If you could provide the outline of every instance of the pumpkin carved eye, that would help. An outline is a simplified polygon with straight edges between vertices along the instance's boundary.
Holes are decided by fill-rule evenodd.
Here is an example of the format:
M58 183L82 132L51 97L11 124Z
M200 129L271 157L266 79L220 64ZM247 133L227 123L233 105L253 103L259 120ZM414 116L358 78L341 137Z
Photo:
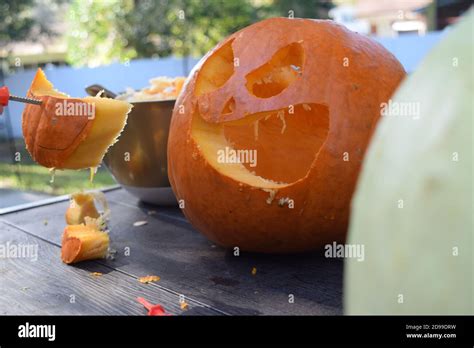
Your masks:
M233 40L230 40L212 54L202 67L198 75L195 92L196 96L199 96L214 91L224 85L227 81L234 73L234 56L232 46Z
M280 93L298 78L303 73L304 55L304 50L301 44L297 42L288 45L278 50L269 61L250 73L246 77L247 82L246 87L250 93L260 98L267 98L272 97Z

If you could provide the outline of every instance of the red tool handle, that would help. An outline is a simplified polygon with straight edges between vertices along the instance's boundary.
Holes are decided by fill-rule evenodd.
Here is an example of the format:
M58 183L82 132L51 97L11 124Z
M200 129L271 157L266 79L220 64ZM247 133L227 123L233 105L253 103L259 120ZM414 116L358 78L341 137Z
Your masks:
M35 99L34 99L27 97L21 97L13 95L11 95L7 86L2 86L4 87L0 87L0 115L2 114L3 110L4 107L8 105L10 99L11 100L18 102L32 104L37 105L41 105L43 101Z
M0 87L0 106L7 106L8 104L10 95L9 90L7 86L2 86L4 87Z
M171 314L166 312L164 308L160 305L158 304L154 305L150 303L142 297L137 297L137 301L141 304L149 311L148 314L150 316L170 316Z

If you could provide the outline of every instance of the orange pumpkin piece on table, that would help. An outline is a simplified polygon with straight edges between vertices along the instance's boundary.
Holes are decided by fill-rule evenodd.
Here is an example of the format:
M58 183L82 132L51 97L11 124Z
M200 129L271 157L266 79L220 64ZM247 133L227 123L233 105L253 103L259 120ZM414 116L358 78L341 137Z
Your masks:
M101 230L92 224L81 224L79 225L68 225L63 232L61 254L62 261L69 264L87 260L105 258L107 255L110 242L109 234Z
M98 166L110 145L114 143L126 124L127 116L133 106L128 102L99 97L71 98L67 95L55 90L53 86L47 79L43 71L39 68L27 94L31 98L42 100L42 105L26 105L22 117L22 128L27 150L35 161L48 168L67 169L79 169Z
M62 261L69 264L81 261L106 257L109 251L110 239L108 232L106 230L106 221L110 211L105 196L101 191L95 192L80 192L72 194L70 204L66 212L65 216L68 226L64 229L62 241L61 253ZM104 210L101 215L96 208L95 201L99 202Z
M366 148L379 119L381 103L387 102L405 75L404 69L395 57L378 43L330 21L303 19L273 18L256 23L233 34L219 44L204 57L191 73L176 103L171 123L168 145L168 171L171 185L178 200L183 200L183 213L199 231L220 245L249 251L287 253L314 250L334 241L343 243L347 232L350 203Z

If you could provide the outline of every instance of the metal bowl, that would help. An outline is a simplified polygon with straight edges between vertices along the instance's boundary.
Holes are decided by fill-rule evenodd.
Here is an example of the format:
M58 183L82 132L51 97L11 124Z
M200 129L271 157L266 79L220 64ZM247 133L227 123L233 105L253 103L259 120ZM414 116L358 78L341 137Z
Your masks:
M168 100L164 101L146 101L133 103L133 108L129 114L126 126L115 144L110 147L104 158L104 162L114 178L122 187L142 201L153 204L164 205L175 205L177 202L169 182L167 168L167 147L169 128L175 100ZM95 95L97 91L90 86L86 89L89 94ZM107 91L109 96L115 97L113 93Z
M175 101L142 102L132 103L134 107L128 116L127 123L117 142L109 150L104 159L105 164L115 179L121 186L144 202L162 205L176 204L177 202L169 183L167 168L167 145L170 122Z

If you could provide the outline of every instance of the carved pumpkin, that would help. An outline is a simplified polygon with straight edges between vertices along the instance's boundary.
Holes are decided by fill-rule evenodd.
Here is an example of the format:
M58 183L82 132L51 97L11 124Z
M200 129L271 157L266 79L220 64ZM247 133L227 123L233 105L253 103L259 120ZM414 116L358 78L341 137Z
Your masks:
M26 104L22 118L22 128L27 150L35 161L48 168L67 169L78 169L98 166L110 145L114 143L125 125L128 114L132 106L128 102L97 97L73 98L55 90L53 86L47 79L42 70L38 69L27 95L32 98L42 100L42 106Z
M406 74L397 59L379 44L330 21L299 19L273 18L252 25L230 36L206 55L192 72L176 104L171 124L168 147L170 182L186 216L197 229L220 245L258 252L295 252L311 250L333 241L343 241L346 235L350 202L365 150L380 114L380 103L386 102ZM257 154L257 163L242 163L242 155L236 164L233 159L237 151ZM233 152L226 162L219 159L225 151Z

